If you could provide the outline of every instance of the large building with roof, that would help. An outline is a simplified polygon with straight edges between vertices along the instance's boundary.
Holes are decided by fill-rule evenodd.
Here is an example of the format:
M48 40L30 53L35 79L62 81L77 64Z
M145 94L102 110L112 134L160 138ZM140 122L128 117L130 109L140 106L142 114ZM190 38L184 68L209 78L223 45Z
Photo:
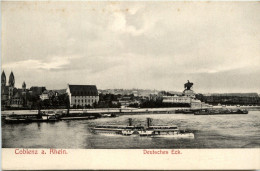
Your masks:
M5 73L3 70L1 77L1 105L3 108L8 107L23 107L27 105L28 91L26 88L26 86L25 82L23 82L22 87L22 89L18 88L15 87L15 78L13 72L11 72L9 77L8 84L8 86L6 82L7 82Z
M76 106L86 107L87 106L93 106L93 105L95 102L98 103L99 99L98 91L96 85L69 85L69 83L66 91L69 97L70 105L71 107Z

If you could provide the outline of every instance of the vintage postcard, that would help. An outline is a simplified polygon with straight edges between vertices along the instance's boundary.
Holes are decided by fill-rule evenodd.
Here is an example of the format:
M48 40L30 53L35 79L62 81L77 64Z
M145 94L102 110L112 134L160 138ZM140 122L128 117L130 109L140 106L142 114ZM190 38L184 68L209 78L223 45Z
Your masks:
M186 2L132 1L128 2L90 1L71 2L31 1L21 2L1 1L1 102L2 170L44 170L67 169L131 169L151 170L158 169L197 169L260 169L260 30L260 2Z

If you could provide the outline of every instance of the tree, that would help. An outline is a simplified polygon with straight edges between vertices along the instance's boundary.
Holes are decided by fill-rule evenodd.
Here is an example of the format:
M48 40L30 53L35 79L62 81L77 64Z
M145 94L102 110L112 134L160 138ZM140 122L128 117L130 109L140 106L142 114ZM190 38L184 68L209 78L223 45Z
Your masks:
M42 101L42 103L45 108L49 108L50 106L50 100L48 99L46 99Z

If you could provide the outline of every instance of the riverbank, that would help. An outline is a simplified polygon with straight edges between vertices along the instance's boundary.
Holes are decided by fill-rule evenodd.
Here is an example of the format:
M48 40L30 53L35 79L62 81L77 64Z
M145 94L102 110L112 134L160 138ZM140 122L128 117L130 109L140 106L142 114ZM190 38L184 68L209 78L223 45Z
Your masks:
M148 113L151 114L160 114L175 113L176 110L181 110L179 109L187 110L191 110L191 108L104 108L100 109L70 109L70 113L71 115L82 114L86 114L84 115L96 113L102 114L113 113L119 115L131 115ZM6 111L1 111L1 116L5 116L13 114L24 115L30 115L30 114L34 115L38 114L38 110L4 110ZM241 107L233 106L228 106L224 107L220 106L214 106L213 109L245 109L249 111L260 111L260 106L239 106ZM49 113L58 113L63 114L67 113L67 109L49 109L45 110L41 110L42 112Z

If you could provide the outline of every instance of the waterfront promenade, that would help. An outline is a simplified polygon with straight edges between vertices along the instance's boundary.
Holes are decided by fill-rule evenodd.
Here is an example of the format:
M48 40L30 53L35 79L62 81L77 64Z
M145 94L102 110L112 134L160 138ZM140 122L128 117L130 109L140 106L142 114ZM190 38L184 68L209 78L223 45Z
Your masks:
M122 115L127 114L146 114L144 113L156 114L175 113L176 110L183 109L188 109L186 110L193 109L199 109L197 108L181 107L183 108L108 108L88 109L70 109L70 113L71 115L76 114L83 113L81 114L94 113L98 113L102 114L109 113L114 113ZM38 110L7 110L5 111L1 111L1 116L5 116L13 114L23 115L30 115L28 114L36 115L38 112ZM233 106L227 106L223 108L222 106L214 106L211 108L216 109L220 108L235 109L245 109L251 111L260 111L260 106L239 106L241 107ZM55 112L62 113L66 113L68 109L48 109L44 110L40 110L47 113Z

